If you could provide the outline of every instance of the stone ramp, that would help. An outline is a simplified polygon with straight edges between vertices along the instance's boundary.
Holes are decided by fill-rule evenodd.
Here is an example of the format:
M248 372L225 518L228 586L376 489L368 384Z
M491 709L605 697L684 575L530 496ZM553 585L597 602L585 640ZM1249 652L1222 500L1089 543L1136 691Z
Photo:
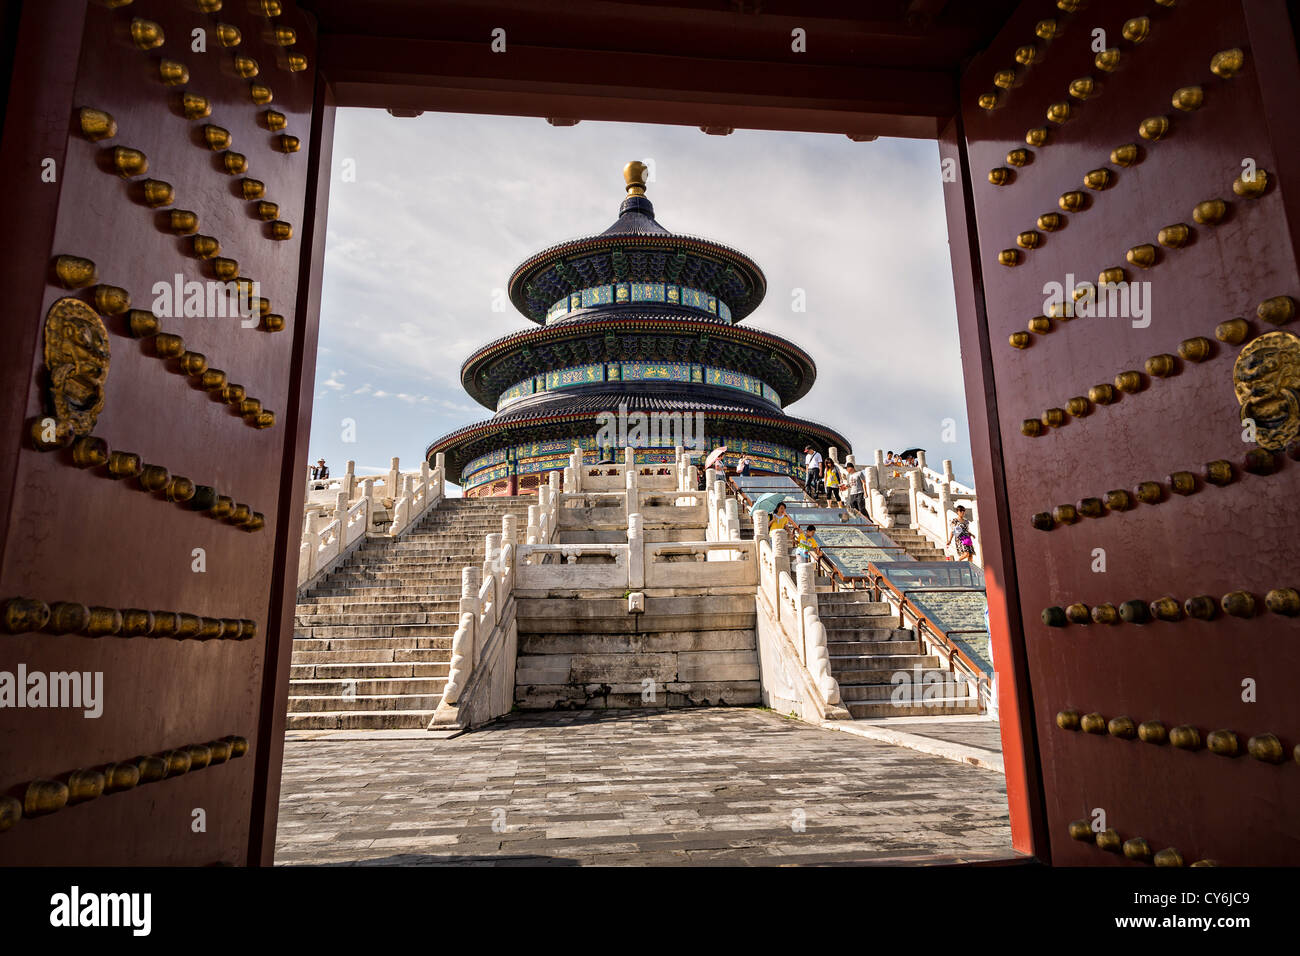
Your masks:
M452 638L457 625L462 567L483 563L485 534L501 532L503 514L515 514L523 528L531 498L445 499L400 539L371 538L302 597L296 609L287 730L424 730L441 700L449 668Z

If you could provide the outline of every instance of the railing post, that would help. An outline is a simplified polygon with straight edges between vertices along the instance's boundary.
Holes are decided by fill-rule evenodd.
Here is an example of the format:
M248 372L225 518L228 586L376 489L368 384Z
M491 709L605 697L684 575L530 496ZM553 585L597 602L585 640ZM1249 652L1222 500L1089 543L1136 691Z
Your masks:
M635 467L628 467L625 472L625 518L631 527L631 518L639 513L639 504L638 500L639 488L638 476ZM628 453L631 454L631 449L627 449Z
M501 537L503 546L507 544L514 545L518 545L518 519L516 515L511 513L507 513L502 516L502 533Z
M950 483L954 481L954 477L953 464L951 459L945 459L942 463L944 479L945 483Z
M527 513L526 544L537 544L540 533L539 521L540 515L540 505L529 505Z
M628 541L628 588L634 590L644 588L645 576L645 542L642 515L633 513L629 516L627 533Z
M343 491L346 493L349 503L356 498L356 487L355 464L355 460L347 460L343 483Z
M398 496L398 491L400 479L399 457L393 457L391 460L390 470L387 477L386 490L386 497L391 497L395 503Z
M796 589L803 597L805 605L811 606L815 608L818 606L817 596L815 588L816 578L816 566L811 562L800 562L795 568Z
M480 611L478 604L478 594L481 584L481 569L473 566L462 567L462 578L461 595L458 608L459 614L471 614L476 627ZM466 659L471 662L475 659L474 646L476 636L472 630L466 652Z
M374 486L375 482L375 477L366 477L361 480L362 495L368 499L367 512L367 531L375 530L375 519L376 515Z
M946 541L950 526L948 517L948 513L952 505L950 486L945 483L939 489L938 496L939 524L939 532L942 540Z
M761 541L767 539L769 534L769 514L765 511L756 509L752 513L754 536L754 541Z
M923 481L923 472L919 469L908 472L909 527L914 528L920 527L920 518L918 512L918 506L917 495Z
M440 452L435 454L434 470L437 480L437 495L440 499L445 497L445 482L446 478L445 453Z
M740 540L740 527L738 509L738 501L734 498L726 498L723 504L725 518L725 534L719 534L719 540L727 540L736 541ZM719 528L720 533L724 530Z
M779 529L770 531L770 542L773 550L774 576L779 582L779 576L782 571L789 573L791 568L790 557L790 540L786 530Z
M924 450L917 450L917 457L918 467L925 468L927 464L926 459L926 454Z
M484 578L497 576L497 571L502 540L502 535L498 533L490 533L485 536L485 551L482 569Z

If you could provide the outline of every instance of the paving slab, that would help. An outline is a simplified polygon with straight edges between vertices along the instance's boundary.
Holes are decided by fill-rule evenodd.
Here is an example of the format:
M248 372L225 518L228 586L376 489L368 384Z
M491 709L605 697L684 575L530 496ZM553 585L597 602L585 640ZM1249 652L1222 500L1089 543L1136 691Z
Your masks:
M277 865L320 865L912 865L1012 859L1004 777L989 769L850 733L833 732L759 708L703 708L690 710L516 713L479 730L450 737L376 736L287 740L277 847Z

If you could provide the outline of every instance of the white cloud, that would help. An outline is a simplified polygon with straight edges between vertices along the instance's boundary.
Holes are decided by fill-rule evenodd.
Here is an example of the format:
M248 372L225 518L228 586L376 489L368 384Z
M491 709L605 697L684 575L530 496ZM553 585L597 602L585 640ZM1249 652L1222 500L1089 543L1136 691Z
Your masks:
M495 338L535 327L514 310L492 312L493 295L523 258L564 239L600 232L614 220L624 193L621 168L628 159L654 156L656 177L648 191L659 221L669 230L708 237L747 253L767 273L768 297L745 324L784 335L806 349L818 364L818 380L808 396L788 409L791 415L823 422L846 435L863 458L877 447L926 446L934 463L951 456L959 476L970 477L965 405L937 147L933 142L890 140L854 144L845 137L741 130L728 137L706 136L694 128L585 122L574 128L553 128L540 119L427 113L418 119L396 119L381 110L339 110L333 155L356 160L357 182L331 184L319 354L338 367L319 385L311 444L337 457L402 458L413 468L432 439L491 415L466 395L460 381L460 365L472 352ZM357 419L357 445L337 442L340 416ZM957 419L961 442L943 445L939 433L944 418ZM362 398L397 399L380 414L367 415ZM806 291L807 313L791 312L791 289ZM344 393L343 378L367 383Z

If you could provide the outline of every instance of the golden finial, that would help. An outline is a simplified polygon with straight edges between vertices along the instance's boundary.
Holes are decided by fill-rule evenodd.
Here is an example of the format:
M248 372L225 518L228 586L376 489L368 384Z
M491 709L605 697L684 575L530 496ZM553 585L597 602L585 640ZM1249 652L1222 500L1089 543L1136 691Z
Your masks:
M631 161L625 165L623 172L626 184L627 193L631 196L645 196L646 176L648 172L647 165L639 161Z

